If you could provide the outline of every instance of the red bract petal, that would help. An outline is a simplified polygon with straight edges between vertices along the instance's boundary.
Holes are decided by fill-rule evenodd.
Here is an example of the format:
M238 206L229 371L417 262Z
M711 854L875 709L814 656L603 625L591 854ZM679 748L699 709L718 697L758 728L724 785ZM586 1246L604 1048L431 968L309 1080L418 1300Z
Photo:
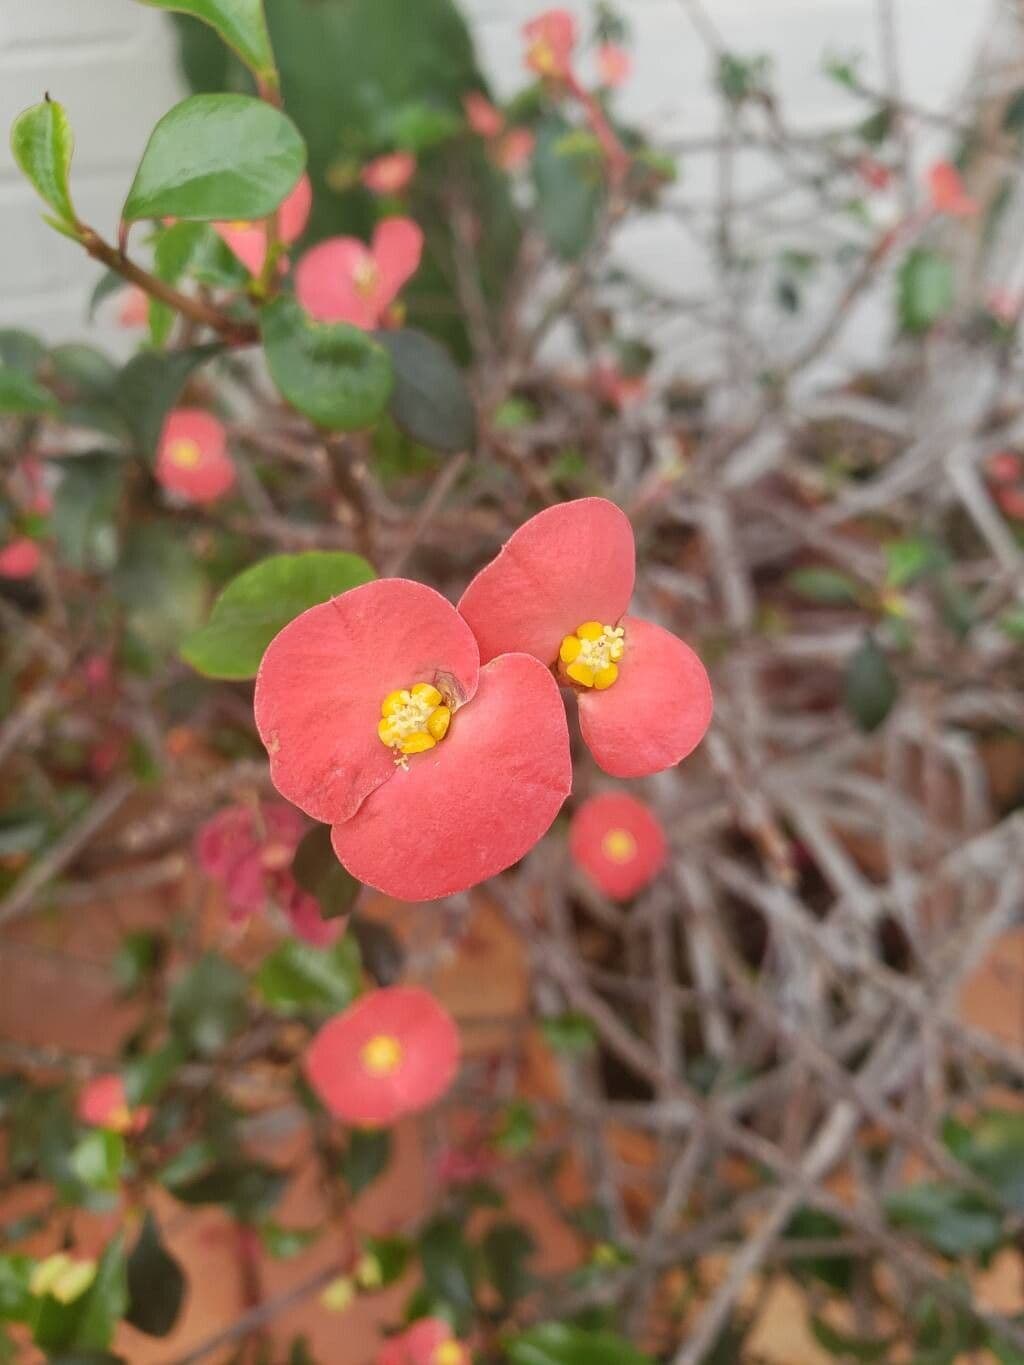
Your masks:
M27 537L18 537L7 543L0 551L0 577L12 580L28 578L36 572L42 559L41 551L37 542Z
M929 188L933 207L936 211L956 217L971 217L979 211L979 205L967 192L961 176L955 165L948 161L938 161L928 171Z
M586 498L553 506L530 519L514 533L496 558L475 576L457 606L474 630L484 663L505 652L526 652L549 666L556 659L562 639L583 623L594 620L615 624L629 605L635 577L635 550L631 523L622 511L604 498Z
M323 918L317 901L313 896L297 891L286 910L291 928L296 937L317 947L329 947L345 933L347 925L347 916L341 916L328 920Z
M479 686L471 702L454 715L448 734L434 749L411 758L408 768L368 799L353 818L334 827L331 835L337 856L355 877L393 897L410 901L429 900L464 890L515 864L546 833L571 788L571 765L564 709L555 683L548 670L527 655L501 655L480 671Z
M144 327L148 322L148 294L138 286L129 286L120 293L117 311L117 320L120 326L127 328Z
M276 636L265 653L256 679L255 714L257 727L270 756L272 780L280 793L315 819L329 823L350 819L367 796L395 773L394 755L378 736L381 703L390 692L424 682L436 683L465 702L477 689L480 655L471 631L446 598L424 585L403 579L385 579L363 585L302 613Z
M597 51L597 62L600 80L602 85L609 88L616 88L622 85L629 77L632 67L631 55L622 47L613 43L605 43Z
M76 1106L76 1117L83 1123L121 1133L140 1132L146 1127L152 1112L147 1106L132 1110L128 1106L123 1078L118 1074L108 1074L91 1079L79 1093Z
M529 128L512 128L500 139L494 150L494 159L501 168L510 172L520 169L528 162L533 153L536 139L534 133Z
M312 187L308 175L303 174L296 186L283 202L279 210L279 229L281 240L286 244L291 244L301 236L308 222L312 206Z
M378 268L372 255L364 243L353 237L335 237L320 243L305 254L298 263L295 273L295 291L300 304L314 319L325 322L345 322L369 331L376 326L380 312Z
M328 1111L348 1123L373 1126L392 1123L402 1116L427 1108L449 1089L457 1071L460 1051L459 1035L452 1017L431 994L419 987L398 986L371 991L322 1027L305 1053L304 1065L309 1082ZM371 1067L366 1054L367 1046L386 1039L393 1052L389 1068Z
M199 409L181 408L172 412L166 419L158 447L155 471L156 480L166 489L191 502L204 503L213 501L229 489L235 482L235 468L226 451L226 431L218 419L211 414Z
M503 131L505 123L504 115L481 92L473 91L463 96L462 102L468 123L473 132L484 138L495 138Z
M423 232L417 224L409 218L393 217L379 223L374 233L372 251L379 275L379 307L382 312L393 300L404 285L419 268L423 246Z
M697 746L710 724L713 703L709 679L700 658L682 640L657 625L628 616L621 621L625 631L625 651L616 683L602 691L587 691L579 695L579 712L582 735L599 766L613 777L641 777L660 771L680 762Z
M554 9L541 14L525 24L522 31L526 46L525 62L528 67L544 77L563 78L569 74L571 54L576 44L576 21L568 10Z
M213 228L252 275L261 275L266 261L270 219L252 222L218 222L213 224ZM308 220L312 203L312 188L308 177L304 174L293 190L282 203L278 211L278 231L281 242L287 245L296 240L302 233Z
M404 188L412 178L416 169L416 157L407 152L396 152L378 157L368 163L364 168L360 176L363 185L374 194L395 194Z
M664 866L667 855L667 844L662 826L650 807L626 793L607 792L594 797L584 803L573 816L569 833L569 847L572 858L596 886L613 900L628 900L652 881Z

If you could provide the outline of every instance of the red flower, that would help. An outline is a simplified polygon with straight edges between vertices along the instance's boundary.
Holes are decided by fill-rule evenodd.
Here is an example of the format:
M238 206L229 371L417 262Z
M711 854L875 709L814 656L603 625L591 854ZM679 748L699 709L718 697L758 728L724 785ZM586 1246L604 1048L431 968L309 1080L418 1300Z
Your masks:
M304 1066L310 1083L329 1112L352 1125L383 1126L431 1106L450 1086L458 1069L460 1049L458 1030L450 1015L428 991L416 986L397 986L371 991L324 1025L314 1037L305 1055Z
M601 363L594 366L591 375L595 390L600 398L611 406L621 411L642 401L647 395L649 386L645 375L627 375L614 363Z
M569 847L572 858L587 876L605 895L614 900L629 900L655 879L665 864L668 851L665 835L661 824L649 806L624 792L607 792L586 800L574 814L569 830Z
M1024 488L1017 486L1003 486L996 490L996 501L1006 516L1013 520L1024 520Z
M385 1343L378 1354L377 1365L470 1365L470 1355L468 1349L454 1337L451 1327L445 1320L433 1318L425 1318L417 1321L404 1332Z
M469 126L473 132L486 139L497 138L505 128L505 116L480 91L472 91L463 96L463 106Z
M607 88L618 88L629 78L632 68L632 61L629 53L620 45L612 43L605 43L597 50L597 61L600 83Z
M571 75L571 57L577 41L576 21L569 11L561 9L552 9L538 16L524 25L522 32L526 44L525 63L528 68L543 77L559 80L567 80Z
M214 229L252 276L260 276L267 259L269 219L254 222L244 221L213 223ZM286 245L293 243L302 235L308 221L312 205L312 188L308 175L303 175L278 209L277 225L280 241Z
M233 919L246 918L265 909L272 899L289 904L297 890L290 871L296 849L307 827L299 811L281 802L263 802L257 807L237 805L223 809L203 824L196 838L196 856L203 871L224 887Z
M83 1123L123 1134L142 1132L147 1125L152 1112L147 1106L133 1110L128 1106L123 1078L117 1074L106 1074L89 1081L79 1093L76 1108L77 1117Z
M948 161L938 161L932 165L928 173L928 182L932 206L935 212L946 214L953 217L968 217L976 215L979 211L979 203L967 193L962 177L954 164Z
M986 463L986 472L991 482L998 485L1012 484L1024 478L1024 462L1019 454L1011 450L1003 450L989 457Z
M347 926L347 916L341 916L330 919L323 918L317 899L296 888L296 892L284 908L294 935L315 947L328 948L343 935Z
M363 185L373 193L380 195L397 193L407 186L415 173L417 164L415 156L408 152L400 151L380 156L368 163L361 172L360 178Z
M270 756L272 780L284 796L316 819L332 824L335 853L356 878L402 900L428 900L464 890L516 863L545 834L572 786L566 722L552 678L534 659L516 653L494 658L481 670L479 648L467 623L443 597L421 583L389 578L358 587L297 617L274 638L264 655L256 681L255 721Z
M697 655L677 637L657 625L625 614L634 587L635 553L631 523L620 509L602 498L586 498L548 508L520 527L493 561L477 574L460 600L459 610L473 628L485 662L502 650L519 650L556 669L562 685L577 690L582 735L600 767L616 777L640 777L669 767L685 758L701 740L712 718L712 695L706 672Z
M155 470L155 477L162 487L189 502L201 504L214 501L233 486L237 474L227 451L227 438L225 429L218 419L203 410L188 408L180 408L171 412L165 422L158 448Z
M418 269L423 248L423 234L418 225L408 218L392 217L378 223L370 248L354 237L332 237L311 249L299 262L296 272L296 293L300 303L313 318L326 322L345 322L367 330L375 328L404 285Z
M16 537L0 549L0 578L15 580L31 577L37 570L41 562L42 556L40 548L37 542L27 537Z
M493 153L495 162L505 171L513 172L522 168L531 158L535 145L535 135L529 128L511 128L497 143Z
M127 330L146 326L148 322L148 312L149 302L147 293L138 286L129 286L120 292L117 310L117 320L119 325Z

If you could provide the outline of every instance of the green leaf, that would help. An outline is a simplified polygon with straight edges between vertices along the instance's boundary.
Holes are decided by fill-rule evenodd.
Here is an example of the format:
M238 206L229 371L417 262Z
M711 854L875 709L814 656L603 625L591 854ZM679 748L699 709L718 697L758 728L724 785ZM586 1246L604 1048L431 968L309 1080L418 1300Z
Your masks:
M870 1362L887 1360L893 1344L890 1340L856 1338L839 1331L825 1320L816 1316L811 1318L810 1325L814 1338L831 1354L841 1359Z
M365 970L379 986L388 986L396 983L401 977L405 963L405 951L399 939L390 927L379 921L356 915L349 932L358 945L361 959Z
M71 1153L70 1162L73 1172L83 1183L93 1189L112 1191L118 1189L125 1158L125 1141L120 1133L101 1128L94 1128L83 1137Z
M126 933L122 937L112 964L112 972L118 991L126 995L136 992L149 982L153 974L162 961L164 952L164 941L153 931L139 930Z
M1000 615L998 622L999 629L1010 639L1016 641L1024 641L1024 606L1018 606L1009 609Z
M190 15L207 23L252 71L258 79L276 86L277 76L274 58L261 0L140 0L144 5Z
M507 1106L502 1116L494 1141L499 1150L511 1155L521 1154L531 1146L536 1136L536 1120L533 1110L529 1104L521 1100L515 1100Z
M120 1233L106 1248L100 1260L95 1279L83 1301L83 1313L74 1334L74 1346L103 1349L110 1344L116 1326L127 1308L127 1289L123 1237Z
M176 403L186 382L195 369L221 351L220 345L212 344L183 349L166 355L148 351L140 352L127 363L121 372L117 384L117 400L119 408L135 440L138 451L148 460L154 460L165 419Z
M590 154L574 154L562 144L568 126L560 120L550 120L541 127L537 140L532 167L537 196L537 210L541 231L551 247L563 259L572 260L579 257L593 238L604 193L603 174L601 159Z
M414 440L433 449L451 453L471 450L477 441L476 410L462 374L442 344L422 332L412 329L375 332L375 337L390 354L394 375L394 385L389 403L389 411L397 426Z
M178 647L184 636L195 629L205 609L207 594L206 580L187 543L176 536L170 526L152 523L135 526L126 535L119 562L111 580L114 596L124 607L132 630L145 647L159 654Z
M507 1342L507 1352L510 1365L653 1365L651 1358L637 1351L627 1341L615 1334L603 1331L590 1331L564 1323L549 1323L539 1325Z
M596 1036L592 1023L583 1014L568 1012L562 1015L546 1018L541 1021L541 1029L549 1045L557 1052L569 1055L577 1055L588 1052L595 1046Z
M74 232L77 221L70 194L68 180L73 148L73 137L64 107L48 98L44 101L26 110L14 121L11 134L11 146L16 162L42 198L56 214L59 225Z
M889 586L899 588L910 584L942 567L948 563L948 555L942 546L928 537L913 537L885 542L883 548L887 564L887 582Z
M73 568L104 571L112 568L117 556L116 514L121 498L124 464L118 457L98 453L75 457L64 462L62 476L55 493L52 516L52 529L64 561Z
M1005 1207L1017 1213L1024 1213L1024 1113L993 1110L982 1114L963 1127L960 1140L954 1143L947 1134L947 1143L961 1161L990 1184L994 1193Z
M393 1283L403 1275L408 1265L412 1247L406 1239L399 1237L366 1237L363 1241L364 1250L355 1270L356 1283L363 1289L370 1291L382 1289Z
M246 981L244 975L229 962L213 953L207 953L182 977L175 983L170 992L170 1019L174 1030L199 1053L209 1055L217 1052L246 1022Z
M371 565L360 556L344 552L312 551L304 553L275 555L249 567L229 583L214 604L208 624L189 636L182 646L181 655L197 671L209 677L238 680L254 677L267 646L280 630L303 611L376 577Z
M127 1101L130 1106L150 1104L161 1094L184 1060L185 1053L181 1042L173 1038L153 1051L132 1057L124 1063L123 1074Z
M301 135L287 116L267 102L241 94L208 94L191 96L174 107L158 123L150 137L122 212L125 220L171 217L198 221L260 220L272 214L298 182L305 166L306 152Z
M241 1220L249 1222L265 1220L279 1199L288 1181L287 1173L259 1163L231 1160L215 1166L196 1177L174 1186L174 1196L185 1203L193 1205L215 1204L228 1208Z
M898 306L901 325L908 333L919 334L926 332L951 309L954 295L952 262L931 248L917 247L910 252L900 268L898 276Z
M125 1320L144 1334L156 1337L165 1337L172 1331L181 1310L186 1287L185 1276L178 1262L164 1245L153 1213L147 1211L139 1236L127 1260L128 1306Z
M458 1224L453 1219L438 1217L428 1224L421 1234L419 1244L420 1256L425 1288L430 1296L449 1305L462 1322L474 1311L474 1287L476 1276L476 1267L473 1253Z
M287 1227L273 1221L265 1221L259 1228L261 1240L269 1255L277 1259L286 1260L299 1255L316 1241L323 1231L322 1227L302 1228Z
M257 989L271 1008L281 1014L295 1014L310 1011L325 1013L340 1011L353 1001L359 993L360 971L358 951L346 936L326 948L319 948L296 939L289 939L264 959L255 979Z
M787 576L787 584L794 592L810 601L832 605L844 605L855 604L858 600L857 583L846 574L838 570L823 566L798 569Z
M392 1141L389 1130L370 1130L356 1129L351 1132L341 1163L340 1172L353 1198L374 1182L386 1169L391 1159Z
M262 311L262 331L268 366L279 391L293 406L324 428L351 430L368 427L385 409L393 384L392 366L387 351L367 333L343 323L327 324L312 320L293 298L280 297Z
M488 1230L481 1245L485 1275L497 1292L506 1308L510 1308L530 1291L534 1280L525 1266L536 1250L535 1239L522 1224L507 1222L492 1225Z
M1003 1240L1003 1218L999 1211L984 1202L976 1195L949 1185L927 1182L921 1182L890 1195L885 1202L886 1213L894 1225L911 1229L938 1251L950 1257L971 1257L982 1256L995 1250Z
M27 1321L30 1315L32 1306L32 1296L29 1289L29 1282L34 1264L32 1258L24 1255L0 1255L0 1321Z
M0 415L32 415L56 412L58 404L51 393L22 371L6 365L0 365Z
M867 635L847 663L843 683L844 702L848 712L864 732L872 732L884 722L899 694L899 684L886 656L871 635Z
M330 826L318 825L305 834L297 849L292 866L292 875L299 886L317 899L324 918L337 918L350 912L361 889L361 884L340 864L331 844Z
M32 334L16 328L2 328L0 332L0 365L23 372L28 377L34 377L47 355L46 347Z
M789 1263L798 1276L810 1276L842 1294L848 1294L853 1280L854 1264L852 1258L841 1254L792 1257ZM810 1240L829 1240L841 1238L843 1232L843 1226L830 1215L820 1210L805 1207L798 1210L786 1228L784 1235L787 1239Z

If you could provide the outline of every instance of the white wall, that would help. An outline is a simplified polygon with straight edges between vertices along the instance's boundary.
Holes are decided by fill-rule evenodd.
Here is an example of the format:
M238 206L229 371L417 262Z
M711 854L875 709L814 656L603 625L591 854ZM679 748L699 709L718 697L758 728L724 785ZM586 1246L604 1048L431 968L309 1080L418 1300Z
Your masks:
M83 217L112 235L131 173L153 123L179 96L172 39L163 16L130 0L0 0L0 122L6 130L17 113L49 92L67 106L77 140L73 177L75 198ZM823 50L864 52L867 72L878 71L877 0L705 0L705 7L726 38L741 53L771 52L791 121L816 126L849 114L849 102L820 71ZM0 325L26 326L56 340L86 334L85 301L99 271L76 247L41 224L37 201L14 167L5 135L0 141ZM636 75L624 97L624 111L662 136L687 136L713 131L715 104L708 90L708 54L690 24L683 0L619 0L633 27ZM988 0L896 0L907 99L940 108L953 96L965 76L988 9ZM485 63L502 93L515 89L521 78L519 26L547 0L465 0ZM626 245L659 278L673 280L693 267L679 255L678 236L656 219L636 229ZM578 2L571 7L586 15L589 6Z

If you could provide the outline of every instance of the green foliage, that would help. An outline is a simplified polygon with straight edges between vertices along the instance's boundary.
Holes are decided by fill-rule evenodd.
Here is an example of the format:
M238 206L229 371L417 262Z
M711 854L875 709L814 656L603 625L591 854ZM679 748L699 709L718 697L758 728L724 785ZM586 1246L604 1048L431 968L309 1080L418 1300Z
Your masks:
M287 1260L298 1256L316 1242L321 1232L320 1227L304 1228L287 1227L269 1219L261 1224L259 1230L262 1243L269 1255L276 1259Z
M908 253L898 273L898 312L901 325L910 334L924 334L952 308L954 283L951 261L932 248L916 247Z
M413 440L433 449L451 453L472 450L476 440L476 411L463 376L444 347L423 332L407 329L376 332L375 337L390 355L395 378L388 409L397 426Z
M167 415L176 404L183 388L197 368L219 353L221 346L214 344L187 348L165 355L150 351L141 351L125 365L118 377L116 395L118 408L134 439L138 452L149 461L155 459L159 439Z
M924 535L886 542L883 547L887 565L887 584L896 588L907 586L947 565L949 557L944 548L933 539Z
M568 1012L559 1016L545 1017L541 1022L541 1029L549 1045L557 1052L568 1055L577 1055L591 1051L596 1043L596 1036L592 1023L583 1015L576 1012Z
M126 535L119 561L111 580L114 597L125 609L127 620L139 643L156 656L176 649L183 637L197 626L205 608L207 591L205 578L188 545L176 537L168 526L157 523L145 523L131 529Z
M355 1278L360 1288L370 1291L386 1288L401 1277L409 1264L412 1247L406 1239L398 1237L366 1237L363 1241L363 1254L356 1266Z
M331 844L330 829L327 825L317 825L306 834L297 848L292 867L292 874L300 887L316 898L325 919L336 918L351 912L362 885L340 864Z
M237 967L213 953L207 953L173 985L170 995L170 1020L177 1034L197 1053L208 1055L218 1052L243 1025L246 1017L246 979Z
M83 1136L70 1154L70 1165L76 1176L86 1185L97 1190L113 1191L118 1189L125 1158L125 1139L118 1133L102 1128L93 1128Z
M159 121L149 139L122 212L125 221L168 217L204 221L258 220L270 216L298 182L305 165L305 148L299 132L285 114L264 101L240 94L194 95L178 104Z
M194 16L208 24L251 70L258 79L274 87L277 82L276 68L261 0L140 0L144 5Z
M4 364L0 369L0 415L32 415L54 413L58 406L52 394L23 371Z
M117 559L116 516L122 493L124 463L119 457L101 453L75 457L67 461L54 498L51 526L63 558L72 568L104 571L111 568Z
M64 107L48 98L24 112L14 121L11 134L11 148L17 164L55 215L46 219L52 226L72 237L77 235L77 220L70 193L69 176L73 147L71 128Z
M267 646L280 630L303 611L376 577L372 568L361 556L344 552L312 551L300 554L272 556L249 567L230 582L215 602L208 623L186 638L180 650L185 661L205 676L223 679L245 679L254 677Z
M521 1223L501 1222L490 1226L481 1243L481 1251L484 1276L494 1288L506 1309L510 1309L529 1292L533 1284L533 1278L527 1268L527 1263L536 1251L536 1244L530 1232Z
M552 117L544 122L538 131L532 167L537 197L537 211L540 228L553 251L565 260L576 260L592 241L604 195L603 165L600 154L588 144L581 150L575 150L568 138L568 126L560 119Z
M352 1002L359 992L360 966L358 950L350 938L344 936L327 948L316 947L296 939L289 939L265 958L256 975L255 985L269 1007L279 1014L336 1013Z
M1003 1207L1017 1214L1024 1212L1024 1113L993 1110L981 1114L968 1125L948 1123L945 1130L945 1140L959 1160L987 1182Z
M861 729L867 732L875 731L885 720L899 695L899 682L885 654L872 635L866 634L861 644L848 661L843 680L843 693L846 709Z
M137 1240L127 1260L126 1275L128 1294L127 1321L139 1331L154 1337L165 1337L173 1330L183 1303L186 1286L185 1276L177 1260L168 1250L161 1238L159 1228L152 1213L147 1211Z
M551 1322L534 1327L508 1341L506 1348L510 1365L652 1365L651 1358L639 1352L624 1339L610 1332L588 1330L568 1324Z
M798 595L812 602L829 605L855 605L860 597L856 582L843 572L826 566L796 569L787 576L787 585Z
M262 311L262 333L268 366L279 391L292 405L322 427L337 430L353 430L368 427L384 410L394 385L389 353L368 334L345 323L326 324L312 320L292 298L280 297Z
M437 1217L422 1230L419 1240L419 1251L425 1290L432 1300L448 1305L458 1325L469 1321L474 1309L478 1265L476 1258L460 1226L453 1218Z
M392 1137L388 1130L366 1130L356 1129L351 1132L341 1163L340 1173L353 1197L369 1187L388 1167L392 1153Z
M48 1293L42 1295L34 1306L32 1322L33 1341L50 1354L71 1348L102 1350L110 1344L115 1326L124 1313L127 1303L126 1271L122 1237L118 1236L105 1249L88 1290L66 1303Z
M929 1182L921 1182L891 1194L885 1204L887 1216L895 1225L911 1229L934 1249L950 1257L965 1257L983 1256L995 1250L1002 1240L1002 1217L998 1211L974 1194L949 1185Z

